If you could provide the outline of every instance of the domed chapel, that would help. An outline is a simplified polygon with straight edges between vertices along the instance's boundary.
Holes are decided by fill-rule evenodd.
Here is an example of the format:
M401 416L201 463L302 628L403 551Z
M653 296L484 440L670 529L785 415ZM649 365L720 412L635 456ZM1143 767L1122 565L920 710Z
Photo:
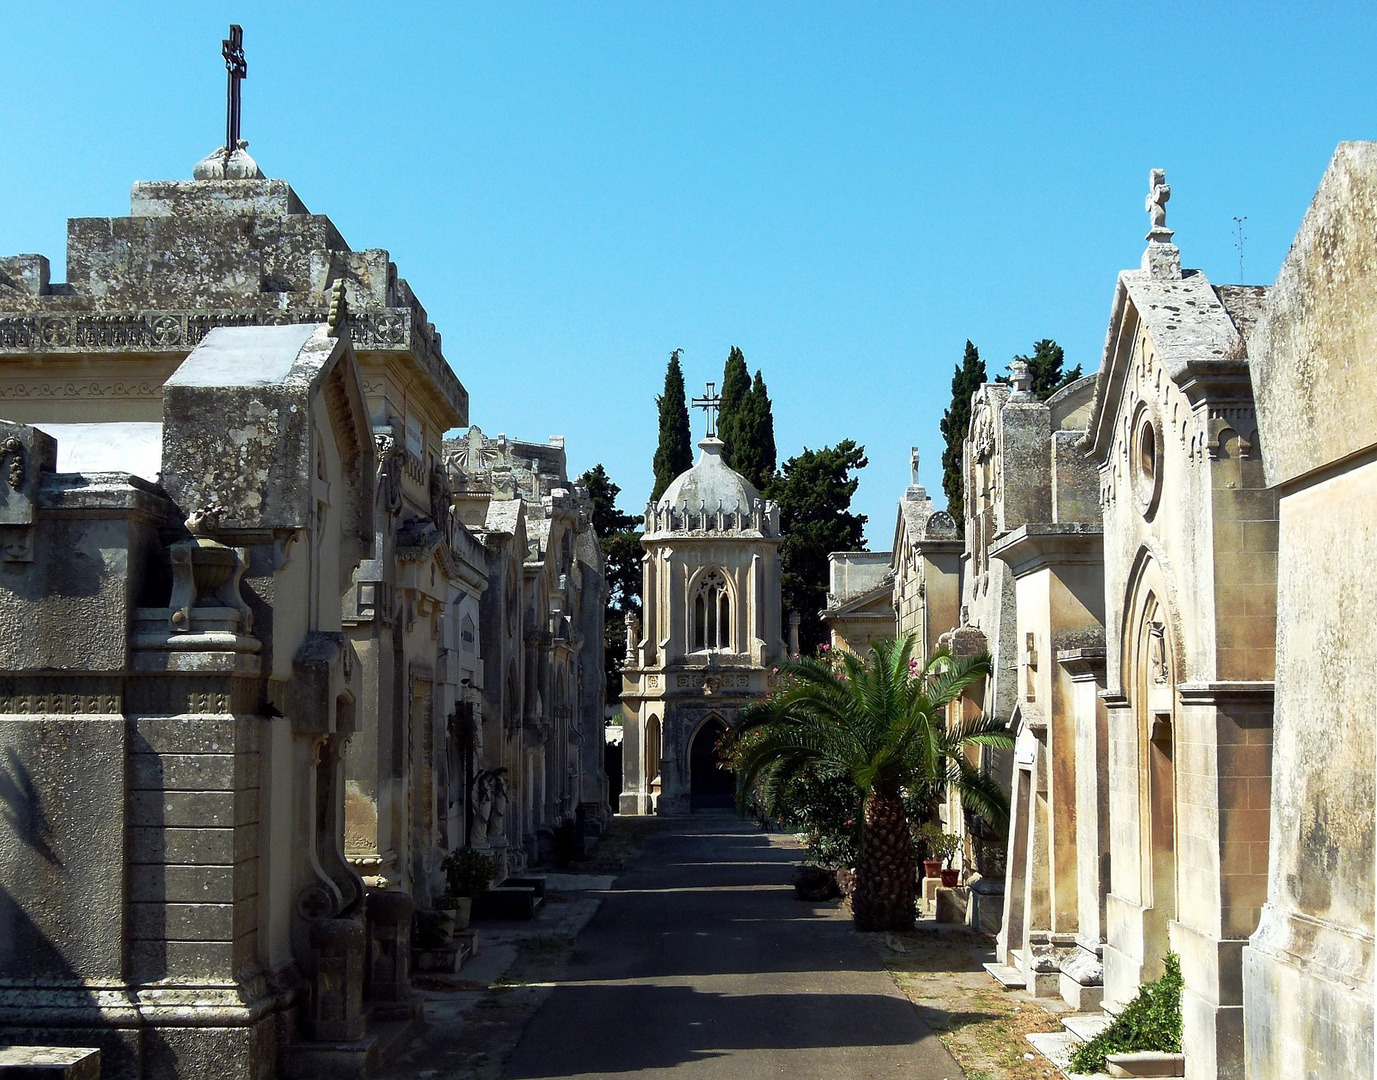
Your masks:
M713 415L716 400L711 383L707 393L708 425L697 463L673 481L658 501L648 504L645 516L643 575L644 626L634 615L628 617L628 650L623 673L623 790L619 807L623 814L679 815L698 810L731 807L734 795L734 776L720 766L716 747L743 707L767 693L776 683L775 669L786 654L781 622L780 510L723 461L724 443L716 437Z

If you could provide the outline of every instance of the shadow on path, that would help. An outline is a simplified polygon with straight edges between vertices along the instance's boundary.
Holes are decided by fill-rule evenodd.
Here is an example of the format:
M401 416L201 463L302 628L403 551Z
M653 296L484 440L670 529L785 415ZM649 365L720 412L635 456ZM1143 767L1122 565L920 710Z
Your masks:
M808 905L795 900L790 879L802 853L785 838L768 836L735 818L714 816L665 825L648 844L644 857L603 896L603 907L579 940L569 969L529 1024L504 1073L511 1080L590 1077L633 1073L744 1080L756 1077L903 1077L907 1080L956 1080L962 1073L836 905Z

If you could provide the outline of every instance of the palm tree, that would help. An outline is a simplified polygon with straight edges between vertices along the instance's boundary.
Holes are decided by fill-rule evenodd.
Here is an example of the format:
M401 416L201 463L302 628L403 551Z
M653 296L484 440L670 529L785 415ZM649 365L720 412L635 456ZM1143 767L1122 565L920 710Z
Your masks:
M766 803L779 798L796 779L848 777L864 798L863 826L852 905L855 924L862 930L909 929L914 924L915 864L904 795L934 807L949 789L958 792L967 807L997 825L1007 825L1008 803L1000 786L970 763L964 750L969 745L1008 746L1013 742L1006 725L985 715L948 724L945 706L992 669L988 654L958 659L945 650L936 650L922 669L913 658L914 638L875 642L864 661L849 653L833 653L830 660L802 659L783 664L781 689L742 711L732 737L732 754L738 777L738 797L743 803L759 784Z

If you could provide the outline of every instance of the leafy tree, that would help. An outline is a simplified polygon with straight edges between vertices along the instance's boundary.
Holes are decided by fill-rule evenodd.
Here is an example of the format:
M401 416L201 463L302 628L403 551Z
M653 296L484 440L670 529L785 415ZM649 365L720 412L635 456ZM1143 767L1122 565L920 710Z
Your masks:
M962 446L969 429L971 396L987 379L986 367L975 345L967 339L962 363L955 367L951 385L952 400L941 421L940 428L945 444L942 456L943 477L942 486L947 498L947 509L959 527L964 529L964 479L962 469Z
M603 465L599 463L582 475L578 481L587 491L592 503L592 524L599 538L609 590L605 613L605 670L608 702L616 701L621 692L621 672L626 650L626 631L624 619L625 613L641 611L642 569L641 532L635 528L639 519L620 510L615 503L621 490L609 477Z
M591 520L594 529L601 539L633 528L639 519L635 516L622 512L615 504L622 489L612 481L600 462L579 477L578 482L586 491L593 505Z
M732 346L726 363L721 386L717 423L718 437L724 442L723 459L729 467L736 468L735 456L739 443L745 438L738 431L738 416L751 390L751 380L742 351L736 346Z
M659 441L653 462L655 481L651 498L657 500L674 478L692 466L692 444L683 373L679 358L682 350L678 348L671 353L665 377L664 392L656 398L659 414Z
M744 805L757 789L766 805L780 800L799 777L809 777L815 784L838 778L849 780L864 798L860 844L852 906L856 928L863 930L905 930L913 926L915 897L915 856L905 804L906 792L932 800L953 789L967 806L992 819L1007 820L1007 802L997 782L969 763L966 748L972 745L1011 746L1012 738L1005 724L985 716L948 725L945 706L992 669L988 655L957 659L938 649L921 671L913 660L913 635L897 641L876 642L864 660L845 651L827 661L809 658L785 663L781 686L773 695L744 709L728 742L728 753L738 775L738 798Z
M833 447L824 447L815 451L805 448L802 453L787 460L778 474L766 486L765 494L779 504L781 517L782 549L782 594L784 609L800 614L800 652L809 654L827 635L818 613L824 605L828 578L828 556L831 552L857 550L863 546L866 516L850 512L851 501L859 482L851 473L868 465L864 447L847 438Z
M1058 390L1081 377L1082 371L1080 364L1064 373L1064 349L1051 339L1042 339L1034 344L1032 355L1016 355L1014 359L1027 363L1033 382L1033 391L1040 400L1046 400Z

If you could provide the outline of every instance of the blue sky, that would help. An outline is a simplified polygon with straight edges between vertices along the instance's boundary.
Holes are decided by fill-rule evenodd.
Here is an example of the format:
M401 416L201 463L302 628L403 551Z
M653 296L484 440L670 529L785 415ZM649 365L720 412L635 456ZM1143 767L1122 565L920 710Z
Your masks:
M1165 167L1174 192L1168 213L1185 262L1223 283L1239 280L1232 217L1246 214L1246 279L1271 282L1337 141L1377 137L1377 9L1370 5L715 3L439 4L179 3L45 5L0 0L0 253L44 252L62 269L66 217L126 214L133 180L182 177L223 138L224 73L218 46L231 20L245 25L244 135L267 174L289 180L313 212L329 214L354 248L387 247L444 335L446 356L471 393L472 423L526 439L565 434L573 470L603 461L635 510L649 493L656 428L654 405L669 350L682 347L691 390L719 377L730 345L738 344L771 387L781 456L852 436L871 456L857 499L875 548L888 547L911 444L921 447L929 490L940 487L938 423L966 337L976 341L993 374L1039 337L1055 337L1088 372L1098 366L1116 271L1137 265L1147 225L1143 204L1149 167Z

